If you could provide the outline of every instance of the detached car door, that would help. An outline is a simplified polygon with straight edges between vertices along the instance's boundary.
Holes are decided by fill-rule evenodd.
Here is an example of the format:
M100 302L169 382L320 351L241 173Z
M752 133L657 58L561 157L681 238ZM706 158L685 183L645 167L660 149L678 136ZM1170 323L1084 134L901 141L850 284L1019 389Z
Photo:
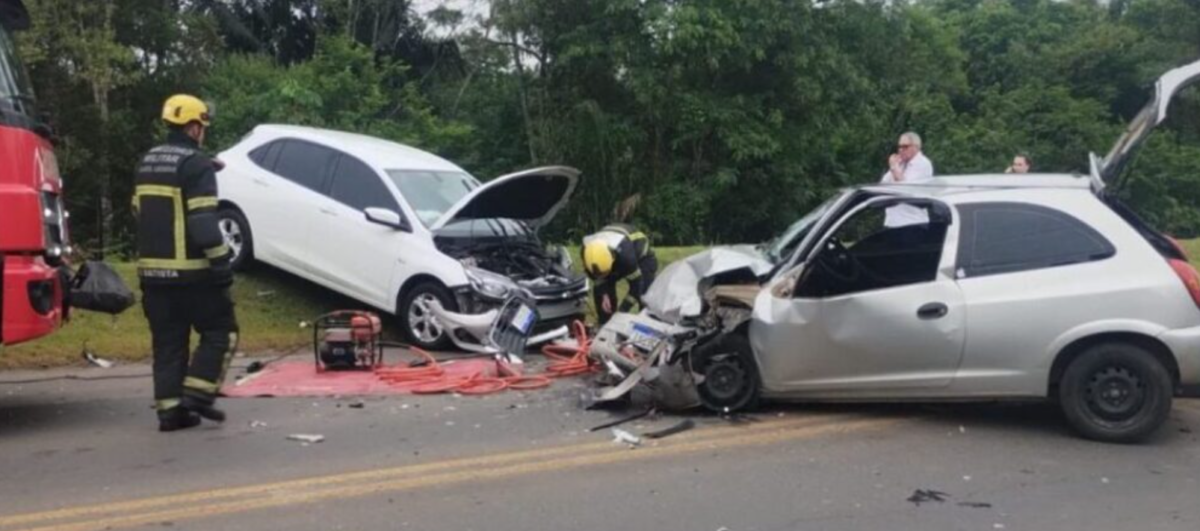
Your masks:
M847 213L823 235L802 267L781 278L760 293L749 332L766 394L806 394L826 396L867 397L909 392L916 394L948 386L961 360L965 337L964 298L952 276L954 228L951 211L945 204L927 199L874 198ZM900 204L925 210L930 221L899 227L884 226L886 210Z
M375 207L393 211L403 220L409 220L392 192L377 172L355 157L339 152L333 165L332 177L326 194L321 197L317 206L318 218L309 231L309 248L314 252L311 267L314 274L339 291L380 308L392 308L396 294L392 289L392 277L402 252L416 248L411 222L406 223L407 230L390 227L368 221L364 209Z

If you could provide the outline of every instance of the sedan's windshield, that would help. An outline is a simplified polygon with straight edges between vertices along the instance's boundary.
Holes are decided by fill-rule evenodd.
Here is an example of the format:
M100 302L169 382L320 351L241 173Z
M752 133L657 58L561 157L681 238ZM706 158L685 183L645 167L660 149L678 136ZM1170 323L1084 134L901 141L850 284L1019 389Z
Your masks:
M422 170L386 170L388 176L397 186L422 223L428 228L451 208L473 190L479 187L480 183L473 177L463 172ZM439 236L472 238L526 236L531 232L523 222L506 219L467 219L449 223L437 231Z
M805 238L812 228L843 195L839 193L805 215L777 237L764 244L766 254L769 261L773 264L777 264L782 260L787 258Z
M463 172L414 170L386 170L389 177L397 186L403 196L415 211L418 218L427 227L431 225L455 204L480 184L475 178Z
M0 111L7 113L15 112L30 117L36 116L32 89L24 70L16 55L16 45L10 37L9 30L0 24Z

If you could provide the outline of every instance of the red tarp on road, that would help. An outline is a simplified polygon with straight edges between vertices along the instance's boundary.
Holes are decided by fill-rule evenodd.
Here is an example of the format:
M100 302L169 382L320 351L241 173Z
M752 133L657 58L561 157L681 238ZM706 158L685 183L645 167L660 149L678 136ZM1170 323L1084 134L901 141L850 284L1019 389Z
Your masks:
M412 388L422 385L418 382L390 383L383 380L370 371L333 371L317 372L313 362L279 361L268 365L259 372L243 379L241 385L231 381L222 388L222 395L228 397L301 397L410 394ZM447 378L468 377L481 372L486 376L494 376L496 372L496 361L489 359L464 359L440 362Z

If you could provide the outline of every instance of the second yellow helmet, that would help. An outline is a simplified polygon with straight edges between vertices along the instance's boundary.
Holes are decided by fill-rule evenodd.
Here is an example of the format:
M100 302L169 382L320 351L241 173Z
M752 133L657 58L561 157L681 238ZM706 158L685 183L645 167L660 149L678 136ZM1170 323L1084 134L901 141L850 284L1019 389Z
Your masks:
M599 278L607 276L612 270L615 259L612 252L607 243L601 240L595 240L585 244L583 256L585 272L593 278Z

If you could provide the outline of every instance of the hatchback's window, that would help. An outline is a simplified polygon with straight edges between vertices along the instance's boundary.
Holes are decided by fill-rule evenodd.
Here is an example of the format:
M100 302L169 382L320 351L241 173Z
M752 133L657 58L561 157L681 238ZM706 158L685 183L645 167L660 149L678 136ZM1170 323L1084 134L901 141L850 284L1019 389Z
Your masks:
M336 153L330 149L307 142L291 140L285 142L278 159L274 166L274 172L296 183L318 192L322 191L323 182L327 171Z
M362 162L352 157L345 155L341 155L335 169L330 194L332 198L355 209L361 210L371 207L385 208L399 213L399 208L391 192L385 185L380 176Z
M398 170L387 170L388 175L414 210L422 223L427 226L431 225L456 203L479 185L478 181L466 173L450 171Z
M1019 203L979 203L958 206L963 222L959 245L958 270L959 277L972 277L1046 268L1106 259L1116 254L1113 245L1094 229L1068 214L1049 208Z
M946 222L927 222L889 227L885 222L888 205L869 205L844 220L809 261L808 271L793 295L802 298L836 296L935 281L948 227ZM937 217L929 215L930 205L912 205L926 213L926 219Z

